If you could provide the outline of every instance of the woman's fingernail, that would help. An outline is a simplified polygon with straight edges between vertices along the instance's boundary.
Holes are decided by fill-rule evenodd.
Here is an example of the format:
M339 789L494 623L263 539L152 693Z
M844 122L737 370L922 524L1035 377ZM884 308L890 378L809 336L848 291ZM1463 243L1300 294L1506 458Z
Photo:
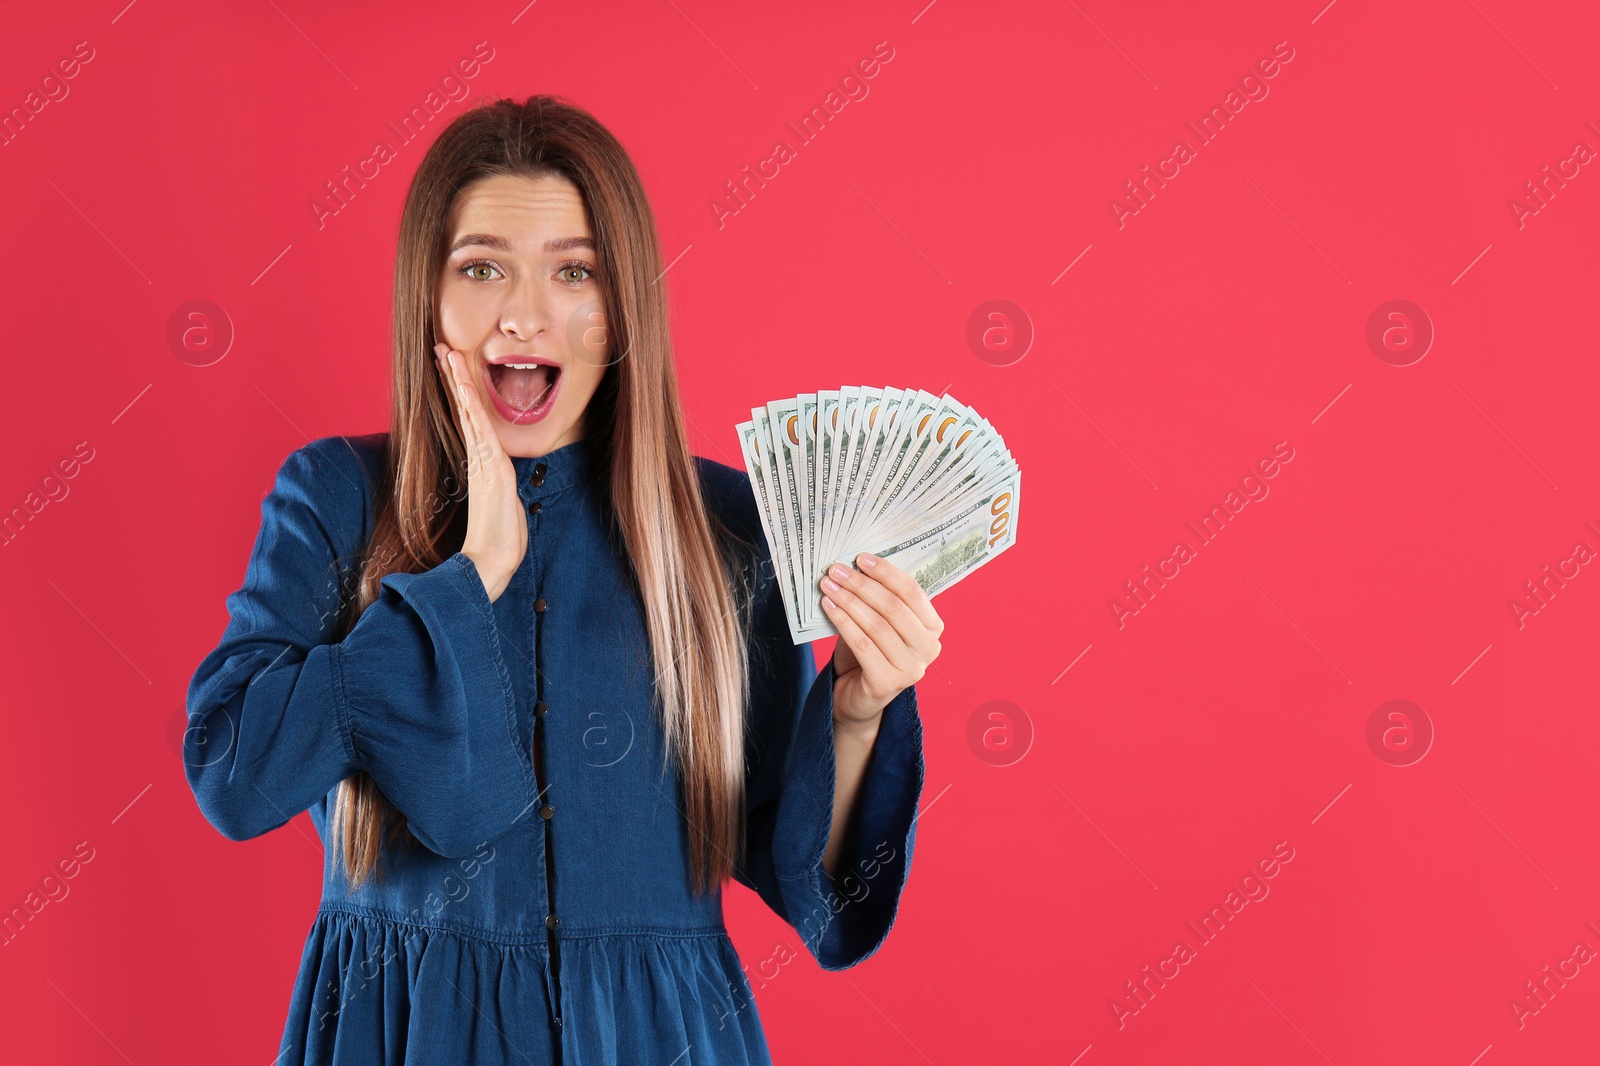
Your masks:
M830 609L837 609L837 605L828 597L824 596L822 601L825 606Z
M830 567L828 572L832 577L838 580L844 580L848 578L848 573L842 565L835 564Z
M858 563L863 567L870 568L878 562L877 558L869 554L863 553L858 558Z
M837 592L840 586L831 579L829 578L824 578L823 583L823 588L830 592Z

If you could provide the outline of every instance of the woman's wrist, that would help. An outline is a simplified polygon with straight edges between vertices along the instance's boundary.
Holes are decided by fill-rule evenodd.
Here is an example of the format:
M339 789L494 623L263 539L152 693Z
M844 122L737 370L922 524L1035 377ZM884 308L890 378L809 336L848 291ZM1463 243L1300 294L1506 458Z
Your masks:
M867 719L835 715L833 721L836 746L842 745L857 746L870 749L874 744L882 723L882 710L875 715Z
M480 579L484 585L486 593L491 603L495 602L509 584L510 576L473 552L462 548L462 554L472 561Z

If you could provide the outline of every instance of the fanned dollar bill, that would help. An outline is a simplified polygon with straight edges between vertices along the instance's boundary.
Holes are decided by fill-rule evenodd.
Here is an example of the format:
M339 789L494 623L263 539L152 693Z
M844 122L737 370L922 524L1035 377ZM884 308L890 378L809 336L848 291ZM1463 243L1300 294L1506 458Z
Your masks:
M1020 469L993 425L955 398L911 389L847 386L769 402L752 410L751 419L736 426L779 584L792 639L796 644L838 633L821 609L820 577L834 561L850 566L861 551L879 555L910 573L931 597L953 585L1015 543L1020 496Z

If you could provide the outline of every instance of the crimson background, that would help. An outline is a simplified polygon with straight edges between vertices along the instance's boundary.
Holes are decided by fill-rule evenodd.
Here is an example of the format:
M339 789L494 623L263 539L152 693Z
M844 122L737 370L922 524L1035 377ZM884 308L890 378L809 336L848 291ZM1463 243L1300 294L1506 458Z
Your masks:
M1520 1027L1509 1002L1581 942L1600 949L1594 695L1599 580L1586 567L1520 628L1507 603L1581 541L1600 549L1593 320L1598 179L1585 168L1521 226L1507 202L1582 141L1600 148L1592 8L1575 2L1122 4L814 3L782 10L704 0L619 5L211 4L116 1L7 11L0 47L0 104L8 113L82 40L95 56L0 154L9 346L0 506L8 514L83 440L94 459L0 551L6 690L0 907L10 912L82 841L94 857L0 952L0 1022L11 1062L270 1062L318 892L321 852L307 818L245 845L226 841L200 817L175 750L187 680L220 634L278 464L308 438L386 429L388 303L399 205L424 146L415 141L320 227L310 203L481 40L495 53L469 85L474 97L561 92L614 128L644 174L668 261L678 359L697 452L737 463L733 424L766 399L850 382L946 389L994 420L1027 474L1017 547L936 601L950 629L921 695L928 773L913 873L887 946L859 969L826 975L805 955L757 991L778 1061L1112 1063L1195 1062L1512 1064L1593 1061L1600 982L1586 967ZM1259 500L1120 629L1107 603L1283 440L1295 453ZM1121 228L1107 204L1283 40L1295 55L1232 123ZM1281 840L1295 855L1218 938L1120 1027L1110 1004ZM1419 363L1390 366L1365 341L1369 316L1392 298L1416 302L1438 333ZM1423 760L1394 767L1368 747L1367 720L1391 698L1417 703L1437 733ZM237 332L226 358L201 368L177 358L165 337L175 308L213 300ZM975 308L1013 300L1036 333L1024 358L1003 367L979 358L965 340ZM788 130L881 41L894 56L812 144ZM798 936L736 885L727 920L748 965ZM996 767L968 742L969 719L992 700L1015 703L1008 728L1034 736L1022 759ZM721 226L710 203L782 138L798 156Z

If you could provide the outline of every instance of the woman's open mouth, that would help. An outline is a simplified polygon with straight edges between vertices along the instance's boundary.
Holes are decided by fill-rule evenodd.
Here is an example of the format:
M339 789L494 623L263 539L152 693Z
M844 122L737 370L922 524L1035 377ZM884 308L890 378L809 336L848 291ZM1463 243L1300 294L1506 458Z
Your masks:
M486 364L486 381L491 402L501 417L513 424L529 424L541 421L552 409L558 392L561 375L561 366L540 360L512 358L500 363L490 362Z

